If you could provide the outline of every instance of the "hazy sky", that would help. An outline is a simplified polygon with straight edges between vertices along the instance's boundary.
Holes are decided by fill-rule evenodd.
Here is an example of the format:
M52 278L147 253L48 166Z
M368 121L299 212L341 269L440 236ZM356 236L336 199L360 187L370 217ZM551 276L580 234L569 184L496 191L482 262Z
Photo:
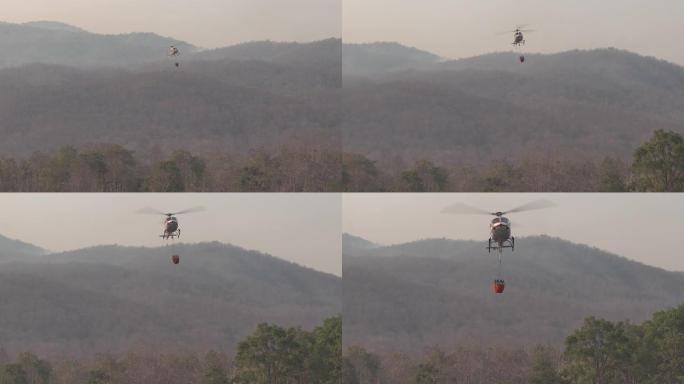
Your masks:
M145 31L181 39L206 48L213 48L248 41L269 39L279 41L310 41L341 36L341 0L56 0L3 0L1 20L9 22L21 22L41 20L59 21L77 26L92 32L112 34Z
M443 238L477 240L485 243L489 236L489 217L476 215L452 215L439 213L443 208L454 203L463 203L492 211L507 210L537 199L545 199L557 204L553 208L510 214L514 236L545 234L596 247L647 264L673 270L684 271L684 256L681 250L684 228L684 194L507 194L503 193L483 194L346 194L343 198L343 231L383 244L396 244L427 238ZM524 240L519 240L515 251L524 251Z
M684 51L681 40L684 36L684 1L679 0L433 0L343 0L343 36L346 42L396 41L431 51L445 57L454 58L466 57L488 52L511 50L512 36L496 34L513 29L516 25L527 24L536 31L527 36L527 46L524 50L532 52L551 52L612 46L684 64Z
M94 245L109 244L161 246L166 242L158 237L162 232L162 216L138 214L138 210L148 206L164 211L177 211L196 206L204 206L206 211L179 216L183 242L219 241L263 252L329 273L341 275L341 196L337 194L165 194L0 194L0 204L3 208L3 215L0 221L0 234L34 244L55 251L70 250Z

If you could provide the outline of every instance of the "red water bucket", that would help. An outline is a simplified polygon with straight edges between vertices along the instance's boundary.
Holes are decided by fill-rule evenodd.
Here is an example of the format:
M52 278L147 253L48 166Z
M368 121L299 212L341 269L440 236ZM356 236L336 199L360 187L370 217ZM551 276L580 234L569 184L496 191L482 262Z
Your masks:
M505 284L503 280L496 280L493 285L493 289L494 293L499 294L503 293L505 288Z
M525 57L521 55L519 58L520 62L520 63L524 63L525 61Z
M173 264L179 264L180 260L180 259L179 255L174 255L173 254L172 259Z

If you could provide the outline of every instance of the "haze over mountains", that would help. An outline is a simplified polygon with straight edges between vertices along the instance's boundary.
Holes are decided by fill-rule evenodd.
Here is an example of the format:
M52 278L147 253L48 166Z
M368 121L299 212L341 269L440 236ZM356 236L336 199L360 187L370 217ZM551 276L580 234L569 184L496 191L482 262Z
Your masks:
M257 42L207 51L177 40L148 33L120 35L97 35L58 22L18 24L0 24L0 47L3 53L0 63L0 131L3 137L0 149L6 155L23 156L38 150L48 152L67 144L78 146L100 143L121 144L145 157L161 156L175 149L184 149L201 153L224 152L243 154L252 149L307 140L322 145L339 144L337 127L339 118L337 90L341 86L340 40L332 39L310 43ZM172 60L166 57L168 46L173 44L181 49L180 68L176 69Z
M446 165L468 164L478 166L533 157L563 160L618 158L627 161L656 128L684 133L684 67L615 49L564 52L550 55L528 54L526 64L520 64L515 53L496 53L460 60L445 60L432 53L394 43L344 44L338 38L306 43L251 42L207 51L188 43L150 33L101 35L56 22L36 22L24 24L0 23L0 132L3 136L0 149L6 156L24 156L39 150L47 153L65 145L86 146L96 143L119 143L144 158L158 160L177 148L203 154L221 152L242 155L261 148L301 143L339 149L342 135L345 151L366 155L386 167L401 167L417 159L430 159ZM181 48L180 66L177 70L165 53L171 43ZM338 93L344 72L345 88L342 99Z
M684 274L651 267L584 245L544 236L517 239L515 252L505 252L502 275L506 282L506 291L500 295L493 295L491 285L497 274L497 255L487 253L484 242L430 239L392 246L356 247L359 241L347 242L343 259L344 273L344 333L346 345L359 344L371 350L382 351L400 349L410 352L436 345L447 347L488 345L517 346L545 343L558 344L588 316L637 322L647 319L654 311L680 304L684 299Z
M3 53L0 63L0 68L35 63L53 64L83 67L106 66L123 66L159 60L165 56L169 46L174 45L189 53L198 49L192 45L172 38L164 37L151 33L137 33L117 35L103 35L91 33L75 26L53 21L42 21L20 24L0 23L0 48Z
M341 281L339 277L322 273L261 253L219 243L181 244L157 248L102 246L55 254L51 254L31 245L0 237L0 310L3 314L0 324L1 346L9 352L30 350L41 355L60 357L72 356L81 357L104 352L118 353L137 348L162 348L167 351L205 351L209 349L230 350L260 322L270 322L285 326L313 327L325 318L341 313ZM181 255L181 265L174 266L169 259L173 253Z
M684 68L667 62L615 49L564 52L550 55L526 54L526 63L520 64L516 53L495 53L462 60L443 60L430 53L389 43L345 46L343 60L345 92L344 101L345 120L343 128L345 151L362 153L390 165L400 156L408 160L426 158L445 163L463 162L477 165L498 160L517 160L531 155L561 160L582 158L597 159L608 157L628 159L638 145L647 139L655 129L667 129L682 133L684 127Z

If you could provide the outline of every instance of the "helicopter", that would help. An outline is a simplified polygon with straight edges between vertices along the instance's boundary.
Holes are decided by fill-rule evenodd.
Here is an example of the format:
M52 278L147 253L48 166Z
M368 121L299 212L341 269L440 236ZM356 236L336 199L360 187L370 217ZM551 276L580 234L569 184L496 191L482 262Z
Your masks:
M523 32L527 33L528 32L532 32L535 30L527 29L522 29L528 25L519 25L512 31L508 31L500 33L500 34L504 34L513 33L513 37L514 37L512 45L517 47L518 46L522 46L526 44L525 38Z
M509 31L503 32L500 34L514 33L512 45L516 47L525 46L525 38L523 32L527 33L528 32L533 32L533 30L527 29L522 29L527 25L518 25L513 31ZM519 59L521 64L525 62L525 56L520 54Z
M181 233L179 222L176 216L182 214L197 212L204 210L204 207L196 207L188 209L173 213L166 213L149 207L142 209L137 213L152 214L158 214L166 216L163 221L163 233L158 236L165 240L179 238Z
M498 251L498 259L499 269L501 269L503 249L510 248L513 252L515 249L515 237L512 236L511 221L505 215L527 211L552 207L554 204L546 200L537 200L506 211L500 211L492 212L460 203L454 204L443 209L441 213L454 214L478 214L495 216L490 223L490 235L486 249L491 253L492 250ZM494 292L498 294L503 293L506 284L502 278L496 278L493 287Z
M180 50L176 47L172 45L172 46L169 47L168 51L168 55L170 58L174 58L176 60L175 63L176 68L180 67L180 63L177 58L180 56Z

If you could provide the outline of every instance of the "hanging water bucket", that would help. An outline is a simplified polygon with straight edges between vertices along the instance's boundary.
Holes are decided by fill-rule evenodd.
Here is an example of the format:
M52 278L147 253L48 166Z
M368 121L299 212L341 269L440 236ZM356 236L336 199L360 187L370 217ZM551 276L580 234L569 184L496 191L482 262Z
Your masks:
M502 280L495 280L493 285L493 289L494 293L499 294L503 293L505 288L505 282Z
M173 254L172 259L173 264L179 264L180 260L180 256L178 255L174 255Z

